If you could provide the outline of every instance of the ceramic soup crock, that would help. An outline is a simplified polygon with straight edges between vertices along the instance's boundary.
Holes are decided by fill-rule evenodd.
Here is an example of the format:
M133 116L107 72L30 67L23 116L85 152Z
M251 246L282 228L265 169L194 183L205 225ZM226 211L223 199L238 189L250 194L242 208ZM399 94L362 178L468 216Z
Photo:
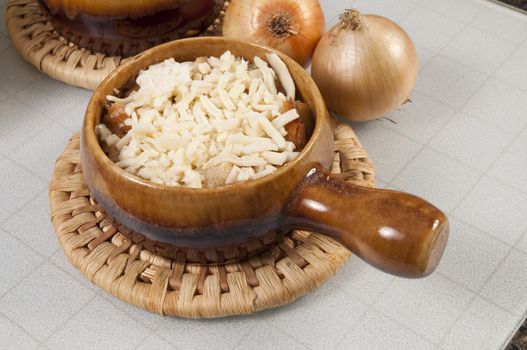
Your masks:
M288 67L295 82L299 98L309 105L313 117L309 141L298 157L272 174L259 179L216 188L198 189L157 185L129 173L115 165L102 150L95 132L107 105L106 97L133 80L140 70L169 58L174 58L178 61L189 61L201 56L219 56L229 49L234 55L251 60L256 56L264 58L270 49L229 39L204 37L180 40L153 48L135 57L112 73L96 90L87 109L81 136L81 163L85 179L91 194L108 214L118 222L152 240L198 249L209 249L244 243L262 236L270 230L306 229L333 237L371 265L390 273L411 278L427 276L435 269L444 251L448 235L448 220L441 211L421 198L406 193L359 187L345 182L327 172L333 158L333 141L332 122L320 93L313 81L303 68L286 56L277 52Z
M195 36L205 30L216 19L224 4L224 0L38 0L48 18L53 24L55 29L68 40L84 48L111 55L129 56L134 55L151 47L171 40Z

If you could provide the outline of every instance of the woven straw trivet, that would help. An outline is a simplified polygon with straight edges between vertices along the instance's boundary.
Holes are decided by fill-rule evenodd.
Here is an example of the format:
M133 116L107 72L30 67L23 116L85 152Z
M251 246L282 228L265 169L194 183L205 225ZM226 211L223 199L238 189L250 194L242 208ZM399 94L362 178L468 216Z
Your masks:
M52 219L59 242L70 262L78 268L85 277L117 298L155 313L166 315L193 318L205 317L209 318L252 313L262 310L288 304L316 288L337 271L350 256L350 252L338 243L323 235L301 231L296 231L286 235L283 241L270 246L266 250L243 261L236 261L224 264L198 264L186 260L185 255L178 255L172 260L154 253L141 243L132 243L120 231L100 210L91 198L83 180L79 157L79 137L77 133L69 142L64 152L57 160L49 191ZM350 126L339 124L335 130L333 173L338 173L349 182L359 185L372 187L374 182L374 167Z
M14 46L24 59L48 76L74 86L94 90L103 79L117 67L128 60L119 56L110 56L81 48L70 42L55 31L53 25L49 22L36 0L9 0L7 7L6 20L9 33ZM226 1L224 7L219 16L211 26L202 33L202 35L220 35L223 17L230 1Z

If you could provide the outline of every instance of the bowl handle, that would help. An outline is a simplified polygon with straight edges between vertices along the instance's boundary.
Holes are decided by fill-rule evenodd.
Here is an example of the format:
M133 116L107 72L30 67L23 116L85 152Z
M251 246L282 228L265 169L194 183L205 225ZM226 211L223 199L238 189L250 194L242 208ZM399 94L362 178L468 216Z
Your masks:
M308 173L293 195L286 209L285 222L286 227L312 230L334 238L368 263L386 272L408 278L418 278L427 276L434 271L440 260L448 240L449 226L447 218L444 213L423 199L409 194L395 191L366 188L350 184L329 173L320 165L316 165Z

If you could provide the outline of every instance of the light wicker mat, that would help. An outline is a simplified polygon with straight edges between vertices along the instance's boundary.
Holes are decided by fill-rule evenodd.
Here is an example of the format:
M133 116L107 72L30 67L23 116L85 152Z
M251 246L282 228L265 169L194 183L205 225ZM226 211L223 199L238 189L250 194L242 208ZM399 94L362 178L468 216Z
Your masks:
M202 256L202 263L196 263L196 257L183 252L170 259L156 253L155 246L129 239L123 233L126 229L107 218L90 196L83 180L79 157L79 136L77 133L69 142L64 152L57 160L49 191L52 219L59 242L70 262L78 268L85 277L114 296L134 305L159 314L192 318L210 318L252 313L262 310L288 304L316 288L337 271L350 256L350 252L338 243L323 235L301 231L291 232L281 241L268 246L262 251L243 260L235 260L222 264L210 263ZM333 173L340 173L345 180L358 185L372 187L374 182L374 168L352 129L348 125L340 124L335 129Z
M7 6L6 21L9 33L14 46L24 59L48 76L74 86L82 87L93 91L104 78L118 66L126 62L126 58L118 56L110 56L81 48L67 40L54 30L53 26L48 20L36 0L9 0ZM224 8L220 13L219 18L201 35L218 35L221 29L222 19L229 2L226 0Z

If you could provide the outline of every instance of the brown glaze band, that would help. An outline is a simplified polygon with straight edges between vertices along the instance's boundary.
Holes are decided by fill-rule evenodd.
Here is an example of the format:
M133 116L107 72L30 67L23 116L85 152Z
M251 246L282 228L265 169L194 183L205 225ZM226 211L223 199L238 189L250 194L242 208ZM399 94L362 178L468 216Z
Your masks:
M269 214L265 214L259 217L243 219L238 219L231 222L223 221L218 225L210 226L206 225L201 227L196 226L182 227L176 228L158 225L133 216L118 206L96 190L90 190L90 194L99 204L110 217L115 218L118 223L123 225L128 229L134 232L139 233L149 240L173 245L179 248L204 249L222 248L233 245L245 243L251 240L256 239L273 230L279 227L279 217L276 213L280 211L281 207L276 206Z

